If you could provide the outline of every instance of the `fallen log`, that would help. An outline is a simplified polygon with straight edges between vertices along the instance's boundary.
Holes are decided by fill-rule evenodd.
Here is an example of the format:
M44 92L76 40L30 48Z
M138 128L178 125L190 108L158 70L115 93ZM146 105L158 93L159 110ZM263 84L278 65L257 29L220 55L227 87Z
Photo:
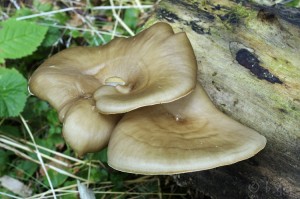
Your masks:
M228 115L263 134L268 140L266 148L253 158L239 163L210 170L173 176L179 185L190 187L194 192L194 197L229 198L300 198L300 144L299 140L300 134L300 10L295 8L288 8L278 4L272 6L255 4L248 1L232 1L226 0L222 1L212 0L208 1L178 0L162 0L159 5L153 17L148 20L147 24L150 25L158 21L162 21L170 23L175 31L185 31L190 39L198 61L198 79L216 106Z

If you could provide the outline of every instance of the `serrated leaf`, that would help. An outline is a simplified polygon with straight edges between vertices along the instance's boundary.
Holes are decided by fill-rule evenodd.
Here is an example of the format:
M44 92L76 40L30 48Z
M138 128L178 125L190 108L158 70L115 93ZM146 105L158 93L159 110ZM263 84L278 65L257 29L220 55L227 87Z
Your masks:
M16 70L14 69L0 68L0 117L10 117L17 116L23 109L25 105L27 96L27 82L25 78Z
M26 16L33 14L32 10L28 8L24 7L22 8L21 8L14 13L13 17L17 17L15 18L19 17Z
M45 47L49 47L53 45L58 41L61 36L61 33L59 29L54 27L49 27L49 28L46 35L44 40L43 41L41 45Z
M13 59L20 58L32 54L42 42L44 38L48 28L46 27L40 26L30 22L22 21L18 21L11 19L1 23L2 29L0 29L0 60L8 58Z

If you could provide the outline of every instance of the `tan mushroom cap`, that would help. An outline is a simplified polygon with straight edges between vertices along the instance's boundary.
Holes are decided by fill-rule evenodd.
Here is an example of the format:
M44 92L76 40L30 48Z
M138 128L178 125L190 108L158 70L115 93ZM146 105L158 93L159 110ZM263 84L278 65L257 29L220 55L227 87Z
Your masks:
M77 47L64 50L51 57L42 64L34 73L29 81L29 89L31 93L48 102L59 112L60 120L65 123L65 120L71 121L64 117L70 107L78 100L89 100L94 98L97 108L104 113L123 113L144 106L173 101L188 94L193 90L196 80L196 63L192 48L184 32L182 33L174 34L171 26L165 23L158 23L147 29L135 36L127 39L123 38L118 38L105 45L97 47ZM87 109L95 107L89 102L84 102ZM114 126L119 119L117 115L110 124ZM101 118L94 115L92 120L101 119L97 122L102 123ZM69 143L76 143L78 142L67 139ZM76 148L75 144L70 144L72 148ZM89 128L81 126L78 128L87 129ZM102 128L112 130L112 127ZM108 137L104 136L106 140L108 143ZM105 135L109 132L101 132ZM77 125L87 125L83 123ZM82 113L84 118L84 110Z
M117 122L119 119L119 115L111 116L104 116L99 114L95 106L95 102L92 96L94 92L101 84L96 78L91 75L86 74L83 72L94 64L90 60L91 55L95 52L96 48L87 48L79 47L77 48L71 48L60 52L47 60L34 72L29 81L29 89L31 93L42 99L47 101L58 111L60 121L64 123L63 132L65 139L72 149L80 155L90 152L95 152L107 146L110 135ZM80 56L85 54L87 56Z
M249 158L253 156L265 147L266 139L255 131L241 124L225 115L214 106L200 85L198 85L193 93L172 103L147 107L130 112L125 115L114 130L110 139L108 149L108 164L115 169L126 172L142 174L173 174L204 170L231 164Z
M92 100L79 99L72 103L65 114L63 129L63 135L66 141L79 156L83 155L89 152L96 152L107 146L107 142L109 139L112 131L115 126L117 119L115 115L107 115L99 114L95 106L95 102Z
M190 93L193 89L196 83L197 63L190 43L185 33L180 33L174 34L171 26L165 23L158 23L133 37L129 38L119 38L115 39L106 45L98 47L77 47L68 49L60 52L50 58L37 69L29 81L30 92L47 101L58 110L74 99L94 96L99 111L106 114L113 113L123 113L140 107L145 106L173 101Z
M140 107L157 104L170 102L178 99L188 94L194 89L196 82L197 64L192 47L185 33L180 33L174 34L171 26L165 23L158 23L143 31L134 37L128 39L120 38L112 41L107 47L104 56L110 60L104 63L105 67L98 76L104 85L95 92L94 97L97 102L97 107L100 112L107 114L122 113L130 111Z

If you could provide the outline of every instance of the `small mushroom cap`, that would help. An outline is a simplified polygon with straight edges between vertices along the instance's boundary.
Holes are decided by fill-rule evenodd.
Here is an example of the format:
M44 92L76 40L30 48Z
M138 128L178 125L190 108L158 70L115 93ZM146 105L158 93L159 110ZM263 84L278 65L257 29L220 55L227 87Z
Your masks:
M196 82L197 65L194 53L191 45L185 33L180 33L174 34L171 26L165 23L158 23L145 30L133 37L127 39L121 38L114 40L107 45L105 49L109 49L103 56L109 59L104 63L105 67L101 72L101 78L104 85L95 92L94 97L97 102L97 107L99 111L106 114L123 113L145 106L163 103L167 103L178 99L188 94L194 89Z
M141 108L125 114L125 115L114 130L110 139L108 149L108 164L115 169L126 172L142 174L173 174L204 170L231 164L249 158L253 156L265 147L266 139L255 131L241 124L225 115L214 106L200 85L198 85L193 93L172 103Z
M49 102L55 109L59 111L69 103L81 98L92 98L93 95L96 89L102 85L97 78L87 72L90 70L96 65L96 57L98 51L96 47L74 47L62 51L47 59L33 74L29 80L29 91L40 98Z
M78 47L76 48L71 48L58 53L47 60L34 72L29 81L29 89L31 93L48 102L58 111L60 121L64 123L63 130L63 134L67 143L80 155L84 155L85 153L98 151L107 146L111 132L119 119L119 115L109 116L100 115L95 106L95 100L92 98L94 91L102 85L97 78L87 72L95 65L97 48L90 48Z
M94 100L88 99L81 99L75 101L67 108L67 112L65 113L63 129L63 135L66 141L77 154L81 156L89 152L96 152L107 146L108 141L110 137L111 132L119 118L114 115L104 115L99 113L96 109Z

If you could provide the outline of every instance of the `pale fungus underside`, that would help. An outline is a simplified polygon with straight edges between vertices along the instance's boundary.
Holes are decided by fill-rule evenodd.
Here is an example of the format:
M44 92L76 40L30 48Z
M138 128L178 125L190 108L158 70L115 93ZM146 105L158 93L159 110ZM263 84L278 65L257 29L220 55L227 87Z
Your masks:
M66 141L79 155L100 150L108 145L108 164L114 168L123 171L144 174L171 174L202 170L208 169L237 162L253 156L265 146L266 139L255 131L235 121L216 109L200 85L196 85L197 64L193 50L185 33L174 33L171 27L165 23L158 23L131 38L118 38L103 46L95 47L77 47L64 50L45 61L34 73L29 82L30 91L40 98L49 102L58 112L60 120L63 124L63 135Z

